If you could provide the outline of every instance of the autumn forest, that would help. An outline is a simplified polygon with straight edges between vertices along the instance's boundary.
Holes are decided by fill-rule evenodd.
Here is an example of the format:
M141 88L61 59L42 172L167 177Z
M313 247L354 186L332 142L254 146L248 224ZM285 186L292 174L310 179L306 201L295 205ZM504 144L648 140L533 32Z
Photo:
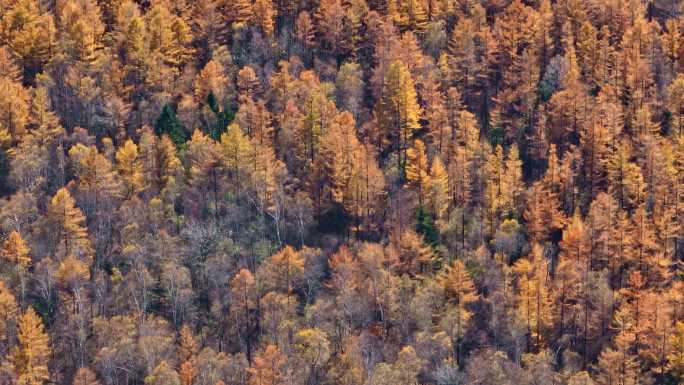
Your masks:
M684 1L675 0L0 0L0 385L684 385Z

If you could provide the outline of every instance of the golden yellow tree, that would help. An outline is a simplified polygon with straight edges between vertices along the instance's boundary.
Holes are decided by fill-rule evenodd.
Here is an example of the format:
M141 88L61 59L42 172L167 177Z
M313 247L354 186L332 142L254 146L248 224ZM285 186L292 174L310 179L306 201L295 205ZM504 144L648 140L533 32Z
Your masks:
M4 282L0 281L0 344L1 348L10 337L11 330L8 330L8 326L13 325L16 319L18 312L18 307L14 296L10 289L5 286ZM6 354L7 352L4 348L0 349L0 354Z
M417 101L417 96L412 77L405 63L396 60L389 67L382 88L382 96L375 108L375 115L382 135L380 147L382 148L385 140L389 141L390 149L395 151L398 170L403 173L404 166L406 162L406 152L413 134L420 126L419 122L421 111Z
M19 233L16 231L12 231L8 236L6 240L0 249L0 257L7 261L10 265L14 267L15 278L18 282L19 293L21 304L25 303L24 302L26 287L26 274L28 269L31 264L31 259L29 255L30 249Z
M684 377L684 323L677 320L675 327L674 333L669 336L669 340L668 342L671 347L671 351L667 357L668 362L667 369L677 380L681 381Z
M544 334L552 324L551 314L552 316L550 295L546 283L549 278L548 273L549 265L544 259L542 247L538 244L534 244L531 254L526 258L520 258L513 267L513 272L517 275L518 303L517 308L518 316L521 320L525 320L529 334L534 341L537 349L542 348L545 341L542 340Z
M443 220L447 213L451 197L451 193L449 190L449 181L448 174L444 165L439 156L436 156L432 162L429 181L430 182L428 195L431 203L432 212L435 218L439 221Z
M430 175L430 169L425 149L425 145L420 139L416 139L412 147L407 150L407 159L405 172L406 174L406 186L415 190L419 199L419 204L422 208L424 202L429 197Z
M455 260L444 272L437 277L438 281L444 288L447 302L449 305L441 322L441 326L452 339L452 343L456 348L456 359L460 361L461 345L461 341L470 323L473 313L470 306L479 299L475 286L465 265L459 260Z
M42 385L45 381L49 379L48 364L50 357L49 337L45 330L41 319L30 306L25 313L19 318L18 327L19 327L18 344L15 348L12 354L12 360L17 378L17 384L22 385Z
M132 140L128 139L117 151L115 156L117 163L116 168L124 184L127 198L141 191L144 187L144 182L142 170L142 165L139 160L138 147Z
M237 189L239 188L242 181L242 175L248 168L247 160L250 153L250 144L249 139L238 125L233 123L229 125L226 131L221 135L220 142L220 147L222 159Z
M76 207L74 199L66 188L60 188L53 197L48 207L45 228L50 230L53 235L56 248L55 253L60 259L72 254L78 256L89 256L92 251L91 246L86 227L84 227L85 217L80 209Z

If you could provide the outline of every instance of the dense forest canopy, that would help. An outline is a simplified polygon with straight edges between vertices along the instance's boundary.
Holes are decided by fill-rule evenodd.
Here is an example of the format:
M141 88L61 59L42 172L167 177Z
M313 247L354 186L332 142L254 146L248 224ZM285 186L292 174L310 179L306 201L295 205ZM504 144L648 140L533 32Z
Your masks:
M0 0L0 384L35 385L614 385L684 384L684 2L675 0Z

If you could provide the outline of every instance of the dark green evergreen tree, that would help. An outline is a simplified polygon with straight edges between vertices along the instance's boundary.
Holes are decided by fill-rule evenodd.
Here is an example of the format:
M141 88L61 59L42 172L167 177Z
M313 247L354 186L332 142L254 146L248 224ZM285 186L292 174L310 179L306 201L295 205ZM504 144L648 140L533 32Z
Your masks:
M167 134L177 147L183 145L187 139L187 135L184 128L178 119L175 112L168 103L163 108L159 116L155 122L155 132L159 135Z

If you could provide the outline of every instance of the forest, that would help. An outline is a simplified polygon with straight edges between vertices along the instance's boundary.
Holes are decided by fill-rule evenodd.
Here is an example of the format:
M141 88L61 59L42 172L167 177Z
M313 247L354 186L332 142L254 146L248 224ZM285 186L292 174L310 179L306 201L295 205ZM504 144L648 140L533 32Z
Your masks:
M684 0L0 0L0 385L677 385L684 379Z

